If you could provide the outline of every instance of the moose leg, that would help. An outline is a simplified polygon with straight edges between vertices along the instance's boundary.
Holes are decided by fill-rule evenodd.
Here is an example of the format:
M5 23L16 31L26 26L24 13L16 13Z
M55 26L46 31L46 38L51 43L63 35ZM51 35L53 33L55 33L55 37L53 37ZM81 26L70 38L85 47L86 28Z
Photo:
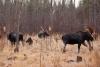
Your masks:
M93 41L92 43L92 46L91 47L93 51Z
M80 50L81 44L78 44L78 53L80 53Z
M17 44L14 50L15 54L17 52L19 52L19 46Z
M13 47L14 43L12 41L11 43L11 47Z
M93 50L93 45L92 47L90 41L88 41L89 47L89 51Z
M21 41L23 48L24 46L24 41Z
M12 51L14 46L14 44L15 43L11 42L10 51Z
M63 50L63 52L66 52L66 45L65 43Z
M11 42L11 47L14 47L15 46L15 42Z
M86 43L83 43L83 45L87 47Z

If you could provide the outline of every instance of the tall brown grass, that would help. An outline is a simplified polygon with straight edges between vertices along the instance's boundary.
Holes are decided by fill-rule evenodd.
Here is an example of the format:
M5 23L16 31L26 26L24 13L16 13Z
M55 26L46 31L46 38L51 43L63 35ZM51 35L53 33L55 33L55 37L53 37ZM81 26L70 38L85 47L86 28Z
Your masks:
M41 54L41 67L100 67L100 55L99 51L100 47L100 42L99 40L94 42L94 50L91 52L89 52L88 48L86 48L82 46L81 49L82 47L80 55L82 57L82 61L78 63L77 61L76 63L77 53L77 47L76 43L75 46L71 46L69 45L65 48L68 50L64 53L61 52L61 48L63 47L63 43L58 35L52 35L54 36L44 39L40 39L36 36L32 37L33 41L33 43L30 47L26 42L24 47L20 45L19 48L20 46L19 50L20 49L18 53L14 53L10 43L5 39L7 38L5 38L1 40L0 41L0 67L6 67L10 65L10 67L24 67L22 66L27 67L40 67L40 52ZM73 62L66 62L70 60L73 60ZM8 59L10 58L15 58L13 59ZM55 40L58 39L60 40Z

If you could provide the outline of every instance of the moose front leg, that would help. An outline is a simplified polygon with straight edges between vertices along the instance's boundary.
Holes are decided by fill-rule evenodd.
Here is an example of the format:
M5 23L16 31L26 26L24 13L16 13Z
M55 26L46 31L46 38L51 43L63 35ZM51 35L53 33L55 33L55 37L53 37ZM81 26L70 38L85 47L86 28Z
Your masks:
M89 51L93 50L93 45L92 47L90 41L88 41L89 47Z
M87 44L85 43L82 44L86 47L87 47Z

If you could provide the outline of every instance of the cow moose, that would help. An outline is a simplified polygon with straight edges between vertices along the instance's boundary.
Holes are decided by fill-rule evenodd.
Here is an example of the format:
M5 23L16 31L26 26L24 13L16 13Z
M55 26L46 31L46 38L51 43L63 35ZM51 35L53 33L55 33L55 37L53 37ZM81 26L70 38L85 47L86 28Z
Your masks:
M87 44L86 46L85 41L87 41L89 45L89 50L91 51L93 49L93 45L92 47L90 41L93 41L94 40L90 33L88 32L79 31L79 32L68 34L66 34L62 36L62 40L64 44L63 52L65 52L66 45L69 44L73 44L71 45L76 44L78 44L78 53L80 53L80 49L81 45L82 44L87 47Z
M23 36L22 34L19 34L15 32L11 32L7 35L7 39L11 42L11 45L14 46L17 41L18 38L18 41L22 41L23 42L24 41Z
M45 38L49 36L49 34L45 31L41 31L38 33L38 37L41 38Z
M30 36L26 41L27 44L28 42L30 46L33 42L32 38Z

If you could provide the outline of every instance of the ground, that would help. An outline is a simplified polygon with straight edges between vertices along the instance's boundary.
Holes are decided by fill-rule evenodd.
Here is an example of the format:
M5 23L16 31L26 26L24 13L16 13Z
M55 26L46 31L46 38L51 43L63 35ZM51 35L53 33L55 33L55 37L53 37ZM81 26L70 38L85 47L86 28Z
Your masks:
M35 36L33 37L32 38L34 43L31 45L27 45L29 44L23 43L26 45L22 46L21 42L20 45L19 49L20 49L18 53L15 53L13 52L14 48L15 47L11 47L11 44L6 39L6 38L1 39L0 42L0 67L100 67L100 52L99 54L100 46L100 41L99 39L94 41L93 44L94 48L95 49L91 52L90 53L88 47L82 46L81 47L80 54L76 53L78 52L77 48L77 44L73 45L70 45L66 46L66 52L64 53L62 53L63 43L61 40L56 40L56 37L54 36L50 37L46 39L40 39ZM77 62L77 56L79 56L83 59L81 60L83 61Z

